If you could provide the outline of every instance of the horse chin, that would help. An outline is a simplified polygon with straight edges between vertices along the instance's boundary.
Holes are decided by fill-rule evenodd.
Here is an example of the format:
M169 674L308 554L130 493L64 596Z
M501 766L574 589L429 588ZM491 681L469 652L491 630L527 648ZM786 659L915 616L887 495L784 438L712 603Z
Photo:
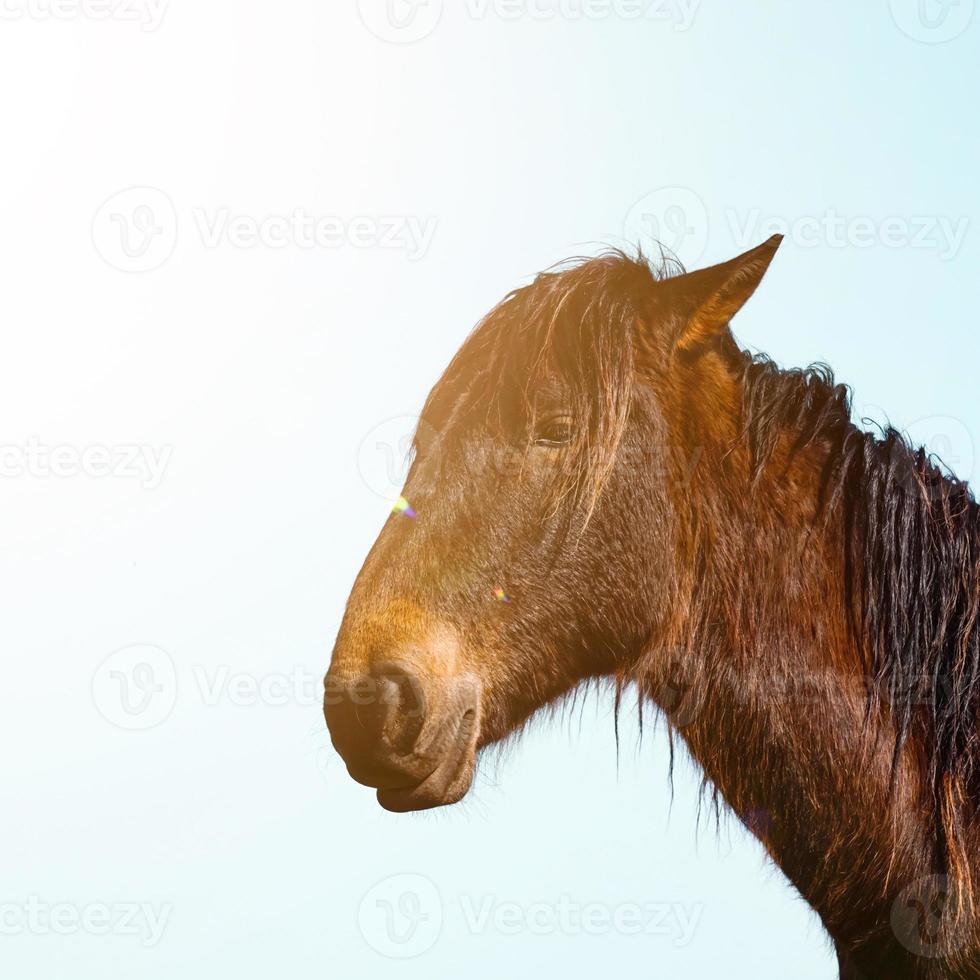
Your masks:
M424 810L453 804L460 801L467 793L472 783L475 770L475 757L471 747L459 756L452 756L444 760L436 770L419 784L404 788L378 789L376 794L379 804L388 811L400 813Z

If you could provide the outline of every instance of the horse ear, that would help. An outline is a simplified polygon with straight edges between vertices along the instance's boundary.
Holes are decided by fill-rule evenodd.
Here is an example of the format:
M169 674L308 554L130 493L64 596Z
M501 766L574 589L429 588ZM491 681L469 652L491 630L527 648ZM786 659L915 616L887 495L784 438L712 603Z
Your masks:
M674 341L675 350L691 352L719 334L754 293L782 240L783 235L774 235L764 243L745 253L724 263L666 280L661 285L665 290L666 305L681 319Z

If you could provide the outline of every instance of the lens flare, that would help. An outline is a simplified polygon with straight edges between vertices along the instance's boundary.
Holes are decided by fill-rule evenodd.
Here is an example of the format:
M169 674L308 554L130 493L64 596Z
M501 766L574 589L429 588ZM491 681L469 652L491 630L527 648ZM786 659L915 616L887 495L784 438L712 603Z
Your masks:
M502 588L496 587L493 591L493 595L496 601L503 603L510 603L510 598Z
M405 497L400 496L393 505L392 512L406 516L414 519L417 515Z

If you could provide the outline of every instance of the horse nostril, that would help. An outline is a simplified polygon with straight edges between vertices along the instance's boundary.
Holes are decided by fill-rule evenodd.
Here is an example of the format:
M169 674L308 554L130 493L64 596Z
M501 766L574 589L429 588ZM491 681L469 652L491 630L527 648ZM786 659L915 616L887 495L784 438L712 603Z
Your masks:
M385 662L372 667L370 673L353 678L336 678L329 674L325 682L324 713L334 746L347 762L363 761L370 764L388 762L392 755L405 755L410 752L424 724L426 709L425 695L421 682L414 673L401 663Z
M384 733L392 748L399 754L407 754L415 744L423 726L426 714L426 700L424 688L418 676L399 663L386 663L376 669L384 687L387 709L383 725Z

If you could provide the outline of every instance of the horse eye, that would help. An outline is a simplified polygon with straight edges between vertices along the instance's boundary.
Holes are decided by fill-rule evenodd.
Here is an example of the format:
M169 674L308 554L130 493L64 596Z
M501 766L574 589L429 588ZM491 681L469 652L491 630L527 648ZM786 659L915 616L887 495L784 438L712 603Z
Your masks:
M574 429L571 418L564 416L560 416L544 420L538 427L535 434L535 444L541 446L561 446L570 443L574 435Z

